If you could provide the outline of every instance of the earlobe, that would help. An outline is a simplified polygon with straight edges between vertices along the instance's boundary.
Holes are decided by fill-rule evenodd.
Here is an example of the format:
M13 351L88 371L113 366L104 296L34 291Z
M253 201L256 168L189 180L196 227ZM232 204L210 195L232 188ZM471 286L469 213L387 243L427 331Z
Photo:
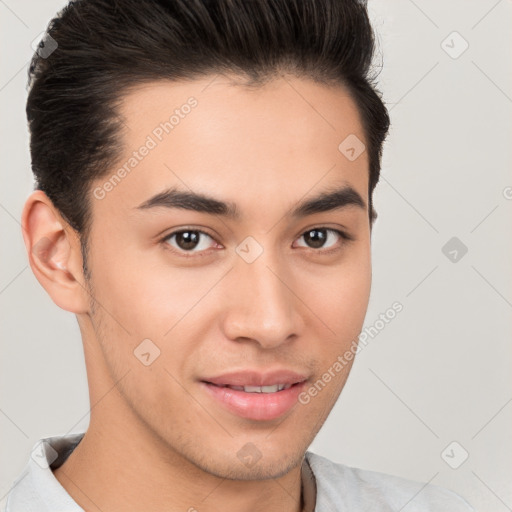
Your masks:
M88 312L89 306L82 270L82 264L79 240L72 229L60 215L49 198L43 191L37 190L29 196L25 203L22 214L22 232L30 265L36 278L57 305L63 309L77 314Z

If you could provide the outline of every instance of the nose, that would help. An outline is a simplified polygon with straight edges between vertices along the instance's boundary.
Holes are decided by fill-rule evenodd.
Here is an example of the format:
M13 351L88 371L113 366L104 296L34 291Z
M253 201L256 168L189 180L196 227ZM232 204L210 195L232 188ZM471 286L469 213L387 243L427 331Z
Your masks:
M239 341L250 339L265 349L275 348L295 338L300 334L303 327L303 319L300 313L300 309L304 299L299 296L295 290L294 281L291 272L278 263L269 251L264 251L254 262L248 263L241 258L235 262L235 266L229 274L229 283L226 283L228 296L223 317L223 327L225 336L229 339Z

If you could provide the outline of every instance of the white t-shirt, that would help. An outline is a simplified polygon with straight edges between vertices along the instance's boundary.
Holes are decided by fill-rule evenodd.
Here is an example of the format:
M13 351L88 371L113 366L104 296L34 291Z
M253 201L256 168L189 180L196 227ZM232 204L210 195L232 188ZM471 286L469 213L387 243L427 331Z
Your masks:
M385 474L351 467L336 463L320 455L307 451L305 457L316 485L316 504L313 512L332 512L339 511L362 512L476 512L463 498L450 490L430 484L424 484ZM42 439L35 444L28 462L21 474L15 481L7 497L5 512L83 512L55 477L52 471L63 463L81 440L85 433L75 433L61 436L55 436Z

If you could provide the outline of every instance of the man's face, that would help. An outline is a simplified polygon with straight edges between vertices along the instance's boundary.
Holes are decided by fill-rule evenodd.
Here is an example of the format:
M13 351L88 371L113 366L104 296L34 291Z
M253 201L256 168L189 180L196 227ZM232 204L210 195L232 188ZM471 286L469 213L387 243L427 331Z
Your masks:
M124 155L109 175L92 184L93 219L88 264L94 297L98 302L87 329L86 352L96 345L104 361L94 361L92 389L97 379L119 381L119 399L109 411L112 421L123 421L126 429L159 444L164 457L179 458L217 476L241 479L278 477L297 465L327 417L345 383L353 360L336 365L358 337L367 308L371 283L370 230L368 214L368 156L365 150L357 157L340 143L365 140L357 109L345 90L294 78L280 79L252 91L229 82L226 77L211 78L184 83L157 82L135 89L123 100L122 111L126 125ZM236 206L238 217L186 208L161 204L139 208L149 199L168 190L204 195ZM350 186L364 200L361 207L351 199L343 206L292 213L309 199ZM296 384L283 391L256 393L240 385Z

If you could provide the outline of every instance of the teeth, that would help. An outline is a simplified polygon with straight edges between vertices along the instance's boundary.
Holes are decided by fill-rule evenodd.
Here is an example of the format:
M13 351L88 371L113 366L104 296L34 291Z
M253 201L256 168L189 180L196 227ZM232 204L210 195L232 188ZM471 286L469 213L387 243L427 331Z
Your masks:
M274 393L285 389L289 389L291 386L291 384L275 384L277 385L263 386L226 386L235 390L242 391L250 393Z

